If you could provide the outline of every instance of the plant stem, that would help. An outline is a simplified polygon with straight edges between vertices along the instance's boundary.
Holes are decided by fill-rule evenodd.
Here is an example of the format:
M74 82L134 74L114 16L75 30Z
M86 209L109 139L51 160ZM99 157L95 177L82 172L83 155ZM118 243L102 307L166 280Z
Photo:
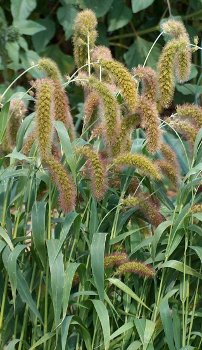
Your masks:
M1 304L0 321L0 346L1 344L2 331L3 325L4 314L6 299L7 294L8 278L8 274L6 273L4 288Z

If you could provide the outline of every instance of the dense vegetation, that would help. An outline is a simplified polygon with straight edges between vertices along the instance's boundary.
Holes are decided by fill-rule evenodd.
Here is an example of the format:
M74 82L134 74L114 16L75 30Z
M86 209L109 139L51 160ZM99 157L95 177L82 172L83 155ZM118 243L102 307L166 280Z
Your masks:
M181 350L202 349L201 319L202 203L201 188L202 152L201 63L200 31L201 27L201 1L103 0L64 0L58 1L12 0L3 4L0 11L1 70L2 74L1 88L0 163L0 265L0 349L28 349L63 350L68 349Z

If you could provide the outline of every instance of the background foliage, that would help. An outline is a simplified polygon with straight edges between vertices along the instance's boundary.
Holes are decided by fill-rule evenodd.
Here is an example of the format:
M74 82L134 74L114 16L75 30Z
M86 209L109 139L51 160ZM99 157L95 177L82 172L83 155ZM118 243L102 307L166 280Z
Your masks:
M159 34L161 21L169 17L169 8L166 1L162 0L93 0L64 0L56 1L46 0L42 1L32 0L11 0L7 1L1 0L0 17L1 36L0 40L1 46L0 62L1 78L1 83L12 80L21 69L26 69L32 64L37 62L39 57L46 56L56 60L63 74L71 74L74 68L74 62L72 56L72 43L71 39L73 23L76 15L81 9L90 8L95 12L99 20L98 31L99 35L97 43L102 45L109 46L113 53L114 57L122 61L130 68L143 63L152 44ZM202 28L201 20L202 16L202 0L190 0L176 1L170 0L171 13L174 17L182 19L189 33L192 44L195 36L200 36ZM177 86L176 101L181 102L185 95L187 101L194 102L201 92L200 80L201 60L201 52L197 50L194 54L193 62L192 79L183 86ZM154 69L165 39L160 38L148 59L147 64Z

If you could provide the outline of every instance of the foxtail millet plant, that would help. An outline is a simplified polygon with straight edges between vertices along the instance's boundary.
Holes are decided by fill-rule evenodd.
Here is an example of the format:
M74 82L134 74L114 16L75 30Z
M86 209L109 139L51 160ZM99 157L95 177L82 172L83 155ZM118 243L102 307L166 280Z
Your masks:
M189 346L201 349L200 324L200 301L201 275L200 256L195 253L200 245L201 196L200 192L201 174L200 162L201 156L199 132L193 153L197 153L196 159L192 159L187 151L187 165L178 145L189 151L189 143L185 143L182 129L176 137L175 129L184 123L198 131L202 122L201 108L194 105L181 105L171 117L176 127L165 126L170 122L162 109L171 102L175 83L183 81L189 73L190 45L188 36L182 23L174 20L164 21L163 30L172 37L165 46L156 72L148 67L138 67L131 72L113 58L109 49L96 45L96 15L89 9L77 15L74 28L74 52L77 69L68 79L64 80L56 64L47 58L39 59L37 67L45 72L46 78L38 79L33 85L36 89L36 111L21 123L17 139L17 150L23 142L23 135L29 134L20 152L13 152L11 166L7 167L6 162L1 162L0 211L1 216L0 241L1 270L0 305L0 348L15 346L22 350L39 346L45 350L73 348L90 350L101 347L107 349L128 349L135 346L161 350L166 347L182 349ZM67 95L70 85L75 82L83 89L83 99L77 108L75 103L80 95L70 95L71 110L77 120L74 127ZM33 142L37 145L31 157L27 158L18 153L28 153ZM51 177L59 192L59 205L54 205L58 194L51 182ZM168 341L167 319L171 325ZM11 269L14 265L16 274L10 274ZM164 122L160 125L159 113ZM9 153L14 150L15 140ZM191 139L194 143L196 132ZM23 158L23 162L18 162L18 158Z

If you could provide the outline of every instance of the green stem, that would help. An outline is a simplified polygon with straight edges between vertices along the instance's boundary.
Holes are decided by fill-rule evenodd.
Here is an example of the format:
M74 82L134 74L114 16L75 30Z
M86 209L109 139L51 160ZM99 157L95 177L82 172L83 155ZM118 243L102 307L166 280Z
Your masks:
M6 299L7 294L8 280L8 274L6 274L6 276L5 281L3 294L1 304L0 321L0 346L1 344L2 333L3 325L4 314Z
M28 320L28 305L26 305L25 310L23 321L22 330L21 334L20 339L18 350L21 350L22 348L24 336L26 335L26 332ZM36 263L34 263L32 274L30 285L30 292L31 292L33 287L35 275L36 269Z

